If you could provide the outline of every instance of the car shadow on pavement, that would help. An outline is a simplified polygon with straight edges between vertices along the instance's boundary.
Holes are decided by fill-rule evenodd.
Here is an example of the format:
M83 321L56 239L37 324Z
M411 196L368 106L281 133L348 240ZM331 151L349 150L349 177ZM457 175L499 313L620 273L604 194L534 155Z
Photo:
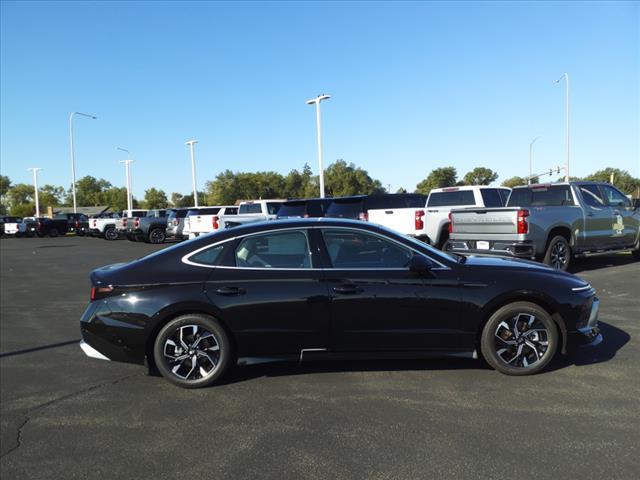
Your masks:
M637 262L632 254L613 254L609 255L605 255L574 259L569 268L570 273L579 274L579 273L609 267L613 267L627 265Z
M622 349L629 341L631 337L628 333L621 329L607 323L599 321L598 324L604 340L597 346L580 348L576 351L568 355L557 355L552 363L547 367L546 371L551 371L561 369L571 365L580 366L584 366L607 362L615 357L618 351Z
M81 339L77 338L79 339L75 339L57 343L51 344L30 348L0 353L0 358L8 357L13 356L25 354L49 349L61 347L73 344L80 344Z

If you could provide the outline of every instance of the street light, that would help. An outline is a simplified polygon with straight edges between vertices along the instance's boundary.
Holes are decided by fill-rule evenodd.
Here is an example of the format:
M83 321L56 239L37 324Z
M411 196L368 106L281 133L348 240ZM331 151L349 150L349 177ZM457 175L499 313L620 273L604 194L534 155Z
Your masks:
M542 137L538 136L537 136L530 142L529 149L529 169L528 184L531 184L531 180L533 175L532 172L532 148L534 143L540 138Z
M565 181L569 182L570 176L569 172L570 152L570 87L569 74L565 73L554 83L558 84L564 77L566 84L566 161L565 170L566 172Z
M192 184L193 188L194 206L198 207L197 185L196 184L195 162L194 155L194 144L199 142L193 139L186 142L185 141L185 145L189 145L190 149L190 153L192 170Z
M69 117L70 143L70 150L72 173L72 187L73 205L73 209L74 213L77 213L76 196L76 177L75 160L74 145L73 122L74 115L78 115L90 118L95 120L98 117L80 112L72 112Z
M131 158L130 159L131 155L129 151L125 149L120 147L116 147L117 150L123 151L127 153L129 158L126 160L122 160L118 163L125 163L126 180L127 198L127 203L128 215L131 215L132 205L131 180L130 168L130 164L134 162Z
M320 197L325 198L323 165L322 150L321 118L320 105L321 101L331 98L329 95L322 94L313 99L306 101L306 104L311 105L316 104L317 136L318 155L319 171Z
M36 217L40 217L39 201L38 191L37 176L37 172L43 169L41 168L35 167L31 167L26 170L30 171L29 170L33 172L33 177L35 196L35 215Z

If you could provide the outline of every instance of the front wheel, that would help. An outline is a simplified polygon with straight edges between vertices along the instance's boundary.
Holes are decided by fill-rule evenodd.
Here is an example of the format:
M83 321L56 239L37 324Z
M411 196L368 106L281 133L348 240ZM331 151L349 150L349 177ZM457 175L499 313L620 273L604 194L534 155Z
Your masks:
M537 305L529 302L515 302L498 309L488 320L482 332L481 339L481 349L483 356L489 365L503 374L520 376L534 374L544 369L554 356L558 348L559 338L554 321L546 311Z
M558 235L551 239L548 246L542 262L557 270L563 271L567 271L568 268L571 261L572 252L569 243L565 237Z
M166 238L165 230L164 230L160 228L154 228L149 234L149 242L153 244L160 244L164 242Z
M49 235L51 237L57 237L59 234L57 229L56 228L52 228L51 230L50 228Z
M154 360L159 371L167 380L183 388L197 388L210 386L220 379L231 362L232 357L231 344L225 331L217 321L210 316L198 314L187 314L179 317L171 321L161 329L154 343Z

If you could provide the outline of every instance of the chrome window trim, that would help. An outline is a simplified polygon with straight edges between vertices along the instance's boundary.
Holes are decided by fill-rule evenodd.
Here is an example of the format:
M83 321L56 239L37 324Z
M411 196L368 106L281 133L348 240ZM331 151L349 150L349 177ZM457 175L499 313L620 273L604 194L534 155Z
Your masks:
M198 267L242 270L275 271L408 271L409 267L389 268L319 268L315 267L307 268L284 268L274 267L268 268L208 265L194 262L190 260L190 257L204 250L239 239L271 232L279 232L291 230L328 229L333 229L352 230L358 232L365 232L382 238L397 244L417 254L427 258L439 266L430 270L438 271L451 270L451 268L412 247L384 235L364 229L346 226L329 226L315 225L313 226L291 227L274 230L262 230L232 237L199 248L186 254L181 258L181 262L185 264ZM310 245L308 233L304 233L307 237L309 248ZM313 263L313 252L309 252Z

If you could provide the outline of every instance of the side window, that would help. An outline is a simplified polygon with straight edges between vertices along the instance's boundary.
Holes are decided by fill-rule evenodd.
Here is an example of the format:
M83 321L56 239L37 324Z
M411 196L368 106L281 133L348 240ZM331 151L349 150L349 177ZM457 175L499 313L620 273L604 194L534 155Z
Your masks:
M389 240L384 239L376 235L355 231L335 229L325 229L322 234L333 268L345 269L354 268L362 269L397 268L406 268L412 256L412 251Z
M629 199L618 190L610 186L606 185L603 185L600 187L604 194L604 196L609 204L609 205L617 207L630 207L631 203Z
M605 205L605 203L601 193L597 185L580 185L580 191L584 201L587 205L596 208L603 208Z
M303 231L286 231L269 233L252 236L243 239L236 248L235 261L237 267L254 268L289 268L293 269L306 268L311 268L311 262L307 237Z
M189 257L189 261L200 264L210 266L216 265L217 260L221 257L221 254L224 249L224 245L218 245L201 251L196 254Z
M481 189L480 191L482 196L485 207L502 207L504 204L502 199L499 193L498 189Z

